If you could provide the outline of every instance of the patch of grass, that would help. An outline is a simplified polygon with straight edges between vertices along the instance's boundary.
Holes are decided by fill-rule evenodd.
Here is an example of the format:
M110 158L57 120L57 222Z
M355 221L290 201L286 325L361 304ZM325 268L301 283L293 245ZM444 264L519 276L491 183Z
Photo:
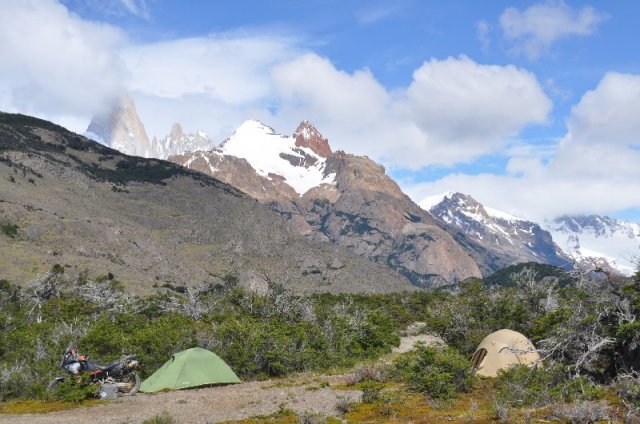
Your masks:
M151 418L142 421L142 424L175 424L179 421L177 421L166 411L161 412L163 413L158 414Z
M266 390L274 388L281 388L298 387L310 384L310 381L295 381L287 379L284 380L276 382L273 384L262 387L263 390Z
M470 393L461 394L457 399L435 402L428 399L423 394L411 393L402 388L384 393L380 400L372 403L351 404L351 411L346 413L344 417L348 422L394 422L398 423L421 422L453 422L486 423L495 422L495 414L493 410L491 399L491 387L479 384L477 389Z
M94 399L96 400L89 400L82 403L75 403L55 401L31 400L19 400L0 403L0 414L18 414L41 413L47 413L71 409L73 409L81 405L83 406L99 404L105 402L100 400Z
M296 412L281 405L279 410L270 415L257 415L244 420L235 420L223 421L220 423L231 424L254 424L267 423L290 424L297 424L301 422L301 419Z

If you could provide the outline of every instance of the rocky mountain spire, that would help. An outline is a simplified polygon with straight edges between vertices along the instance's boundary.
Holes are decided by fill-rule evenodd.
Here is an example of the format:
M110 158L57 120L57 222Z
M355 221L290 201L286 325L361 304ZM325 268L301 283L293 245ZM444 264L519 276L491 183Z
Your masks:
M134 101L128 94L124 93L118 98L106 112L94 116L91 121L88 127L85 135L101 143L127 154L148 157L151 155L151 145L146 132L145 128L138 115Z
M171 130L170 134L170 138L173 140L180 140L183 136L184 135L183 130L180 124L178 123L174 123Z
M295 146L308 148L321 157L326 158L331 155L332 152L327 139L323 137L315 127L307 120L301 122L297 129L295 131L293 135L295 139Z

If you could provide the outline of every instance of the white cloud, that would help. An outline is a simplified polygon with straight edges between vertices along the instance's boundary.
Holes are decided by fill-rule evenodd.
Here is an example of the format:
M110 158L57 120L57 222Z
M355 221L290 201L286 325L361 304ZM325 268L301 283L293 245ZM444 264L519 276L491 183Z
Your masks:
M634 145L640 146L640 120L637 115L640 110L640 75L625 74L608 72L595 89L586 93L578 104L573 108L568 124L572 139L580 143L593 144L605 144L612 147L616 145L623 147Z
M572 36L586 36L592 34L599 23L606 19L606 15L597 11L590 6L586 6L578 10L572 8L562 1L546 1L548 2L535 4L523 11L513 7L506 8L500 16L500 24L505 38L512 43L516 52L525 54L532 61L548 51L556 41Z
M104 106L107 99L120 90L124 71L113 51L125 40L120 30L111 26L86 21L71 13L63 6L52 0L12 1L3 1L0 17L0 77L3 87L0 97L0 109L7 111L18 111L55 119L70 115L85 116Z
M394 167L419 168L434 164L451 164L464 162L502 147L525 126L532 123L544 123L552 104L532 74L512 66L497 66L481 65L464 56L426 62L415 72L410 87L391 92L382 87L368 70L359 70L351 74L336 69L331 62L314 54L308 54L275 67L273 74L276 91L283 103L278 116L293 116L309 119L317 123L333 144L350 152L371 155Z
M485 20L481 20L476 23L476 33L477 37L481 44L481 48L484 53L487 53L489 50L491 45L490 34L491 28L489 23Z
M526 125L532 123L544 123L551 108L551 102L532 73L512 66L480 65L465 56L443 60L433 59L414 72L413 81L407 92L408 104L414 122L437 143L466 151L468 157L489 152L504 145L507 138L515 136Z
M128 84L129 89L162 97L176 98L187 95L203 94L215 100L234 105L251 102L268 97L270 93L269 68L278 62L290 58L295 52L294 41L283 37L256 37L228 36L223 34L219 36L180 39L157 43L143 44L127 48L122 55L124 61L131 74Z
M379 22L398 13L401 7L398 3L392 4L379 5L360 10L356 15L356 20L361 24L371 24Z
M276 92L288 114L292 108L303 111L311 117L323 121L330 121L332 125L351 126L359 129L365 126L372 125L388 110L390 99L388 94L367 69L359 70L351 74L336 69L328 59L310 53L298 57L290 61L279 64L272 69L272 78Z
M517 215L537 220L562 214L595 213L610 213L620 210L640 207L640 152L637 148L640 143L640 126L633 112L640 110L640 75L607 73L595 89L584 94L567 119L567 133L549 159L550 152L523 149L509 160L506 175L474 175L454 174L434 182L422 184L404 184L412 197L418 200L443 191L459 191L468 193L490 206L500 208Z
M500 148L527 124L544 122L551 104L532 73L514 67L481 65L465 57L428 61L415 71L411 85L391 91L382 86L368 69L346 72L336 68L329 59L303 52L298 39L270 34L248 35L229 33L151 43L132 44L117 28L84 20L53 0L8 1L0 20L0 57L4 57L0 75L4 84L0 91L0 108L38 115L55 121L73 124L72 130L81 132L86 128L77 128L80 118L90 119L92 113L109 104L109 99L125 88L139 101L138 109L150 135L164 136L173 121L181 121L187 130L204 129L218 142L228 135L228 127L249 118L262 119L282 132L292 131L302 119L312 119L337 148L373 157L395 167L418 168L433 164L453 164L467 161ZM133 13L146 10L146 3L132 0L121 3Z
M268 108L273 101L273 84L270 77L270 69L277 64L300 54L296 39L282 36L253 36L229 34L215 35L128 46L122 51L121 58L129 72L127 86L138 103L138 110L149 134L161 137L168 133L172 122L180 122L187 131L204 130L214 141L219 142L230 135L237 125L249 118L263 119L270 124Z
M147 20L150 18L150 14L149 9L145 0L138 0L140 1L132 0L120 0L120 3L132 14Z

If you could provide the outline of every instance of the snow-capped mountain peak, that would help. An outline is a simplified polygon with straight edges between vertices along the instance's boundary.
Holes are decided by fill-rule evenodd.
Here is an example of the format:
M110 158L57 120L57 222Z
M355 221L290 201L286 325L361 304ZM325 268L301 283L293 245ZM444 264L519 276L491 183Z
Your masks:
M457 193L450 191L448 191L443 193L430 196L424 199L418 203L421 208L428 211L433 207L448 199L450 199Z
M545 226L552 234L555 241L577 262L606 262L615 269L626 275L630 275L635 271L640 250L640 225L622 220L617 220L606 216L592 215L584 215L582 216L562 216L550 221L545 221Z
M154 138L151 143L152 157L167 158L172 155L178 155L190 152L209 150L214 146L207 134L202 131L198 131L194 133L185 134L180 123L174 123L169 134L162 139L158 140Z
M299 194L303 194L312 188L327 183L333 183L335 175L325 173L327 156L323 156L326 150L322 150L325 143L328 149L328 143L310 123L304 121L293 136L277 134L272 128L256 120L248 120L241 124L231 137L226 140L219 146L221 154L245 159L262 176L270 179L281 178Z
M446 192L444 193L428 197L419 203L422 208L428 211L435 209L441 210L446 208L448 212L455 210L472 220L493 226L497 221L504 221L513 222L520 221L525 222L527 221L499 210L482 205L469 195L455 192ZM453 213L446 213L440 218L449 223L453 217Z
M467 239L471 240L483 250L493 252L501 262L495 264L497 268L509 263L533 261L568 267L570 260L554 243L550 234L537 224L496 209L484 206L470 196L460 193L447 192L439 195L429 197L418 204L423 208L427 210L439 220L463 233Z

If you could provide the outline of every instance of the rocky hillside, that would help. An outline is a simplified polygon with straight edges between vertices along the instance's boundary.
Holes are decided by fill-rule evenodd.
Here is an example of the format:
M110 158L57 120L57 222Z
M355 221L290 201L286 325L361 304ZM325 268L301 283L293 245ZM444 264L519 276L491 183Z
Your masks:
M482 205L470 196L460 193L446 193L426 199L419 204L447 226L448 230L455 235L456 239L467 246L478 263L483 265L483 273L487 275L507 266L519 263L532 262L547 264L568 268L572 267L572 260L554 242L550 233L544 230L537 224Z
M227 140L216 149L169 157L171 161L218 178L238 188L284 216L304 235L312 239L329 242L344 247L360 255L389 266L406 276L417 286L430 287L453 283L469 277L480 276L480 269L469 255L437 221L405 195L394 181L385 174L384 168L368 158L351 155L341 151L333 152L327 140L308 122L303 122L291 136L278 134L272 129L257 121L247 121Z
M231 186L210 177L164 161L127 156L48 122L25 116L1 113L0 118L0 254L0 278L22 284L50 270L54 264L60 264L68 275L87 270L91 276L111 273L134 292L148 292L164 284L191 285L237 275L245 285L262 286L269 280L285 284L299 291L376 292L407 289L412 287L406 279L383 265L373 263L345 249L302 237L276 214Z

